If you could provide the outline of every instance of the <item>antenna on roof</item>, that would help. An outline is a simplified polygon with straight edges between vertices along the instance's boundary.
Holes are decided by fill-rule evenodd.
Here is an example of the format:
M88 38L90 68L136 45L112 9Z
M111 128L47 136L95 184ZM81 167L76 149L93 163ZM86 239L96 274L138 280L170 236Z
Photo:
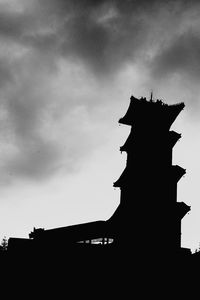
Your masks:
M153 101L153 90L151 90L150 102L151 101Z

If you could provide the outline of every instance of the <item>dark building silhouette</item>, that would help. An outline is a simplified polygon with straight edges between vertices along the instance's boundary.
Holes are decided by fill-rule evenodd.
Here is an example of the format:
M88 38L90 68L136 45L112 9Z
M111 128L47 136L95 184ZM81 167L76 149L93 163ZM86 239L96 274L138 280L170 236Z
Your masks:
M185 169L172 164L172 151L175 144L180 139L181 135L173 131L170 131L170 127L184 107L184 103L180 103L173 105L164 104L161 100L153 101L151 96L150 102L144 98L138 99L132 96L129 108L124 117L119 120L119 123L126 125L131 126L130 134L124 145L119 150L127 152L127 162L126 167L118 180L114 183L114 187L119 187L121 190L121 199L119 207L111 218L116 226L116 239L121 246L133 239L134 245L138 248L138 252L149 251L158 255L159 253L171 255L180 252L181 248L181 220L190 209L184 202L177 202L177 183L185 173Z
M8 243L8 250L10 254L18 254L22 253L23 254L27 252L31 251L31 250L33 246L33 241L31 239L21 238L16 238L10 237Z
M8 245L8 250L20 249L24 244L27 249L34 249L34 251L67 250L74 248L81 249L102 249L101 245L106 249L116 249L123 252L130 252L134 255L150 255L155 257L160 256L168 256L185 253L189 254L191 250L181 248L181 220L191 208L182 202L177 202L177 183L185 173L185 169L172 164L172 151L174 146L181 136L181 134L169 130L171 126L184 107L184 103L180 103L173 105L169 105L164 103L160 100L155 101L151 98L149 102L144 98L138 99L132 96L129 108L124 117L119 120L120 124L131 126L130 134L124 145L120 147L120 151L127 152L127 163L125 169L119 178L114 184L114 187L119 187L121 191L121 197L119 206L111 217L106 221L99 221L53 229L45 230L41 228L33 230L29 235L28 243L23 239L10 239Z

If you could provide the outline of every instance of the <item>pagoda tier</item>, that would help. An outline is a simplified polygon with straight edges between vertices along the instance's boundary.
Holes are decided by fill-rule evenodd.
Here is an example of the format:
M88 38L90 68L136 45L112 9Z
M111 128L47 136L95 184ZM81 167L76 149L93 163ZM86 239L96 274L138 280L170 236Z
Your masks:
M154 139L151 137L137 136L137 134L134 129L132 130L131 130L130 134L123 146L120 147L120 151L126 151L124 152L132 151L132 149L135 149L135 145L136 147L138 143L144 143L144 138L146 142L146 144L148 143L148 139L149 137L149 142L151 143L155 141L156 143L160 144L160 140L164 140L164 146L172 149L176 143L181 137L181 134L178 133L174 131L171 131L167 132L165 136L155 136Z
M138 99L132 96L131 96L130 100L131 100L128 110L124 117L119 120L119 123L132 126L139 126L141 131L145 124L145 130L149 128L155 128L160 129L161 127L168 130L179 114L183 109L185 105L182 102L177 104L172 105L164 104L161 100L153 101L148 101L144 98Z
M149 183L154 179L151 176L152 173L158 176L157 182L166 180L169 182L173 182L177 183L186 172L186 170L181 167L177 165L174 166L172 166L168 169L166 169L166 172L161 172L162 169L161 166L156 167L155 165L154 170L149 169L145 170L141 170L137 169L133 170L127 166L117 181L113 183L114 188L115 187L120 187L124 186L133 185L134 183L138 185L140 180L143 180L144 177L148 177Z

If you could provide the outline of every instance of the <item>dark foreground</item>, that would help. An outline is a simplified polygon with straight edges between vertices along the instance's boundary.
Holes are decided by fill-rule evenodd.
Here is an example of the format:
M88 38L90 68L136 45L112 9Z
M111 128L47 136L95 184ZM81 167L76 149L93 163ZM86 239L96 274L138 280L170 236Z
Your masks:
M104 298L121 296L120 299L147 299L151 298L162 299L168 299L172 298L175 292L180 294L178 300L192 290L188 287L195 282L200 265L200 261L193 255L186 257L168 257L160 255L150 255L147 253L142 255L136 254L132 251L118 249L113 247L107 248L95 248L88 247L88 249L75 248L71 249L67 252L52 252L47 253L41 252L36 255L25 253L12 254L4 253L1 256L1 268L3 276L2 283L2 287L9 282L10 292L17 297L28 290L27 299L35 295L39 299L43 296L47 298L52 295L54 299L75 299L81 297L86 298L90 297L95 298L100 296Z

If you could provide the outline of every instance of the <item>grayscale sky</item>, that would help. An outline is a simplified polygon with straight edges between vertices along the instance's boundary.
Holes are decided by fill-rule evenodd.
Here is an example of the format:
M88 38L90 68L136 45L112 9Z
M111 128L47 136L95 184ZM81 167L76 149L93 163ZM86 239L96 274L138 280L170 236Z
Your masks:
M182 134L182 138L176 145L174 149L173 163L187 169L187 173L178 183L178 200L186 203L191 206L191 211L182 221L182 245L194 249L200 246L200 193L199 184L200 162L199 157L200 145L200 1L183 1L142 0L138 1L122 0L0 0L0 237L7 236L27 237L33 227L50 228L109 218L119 203L119 190L112 187L113 183L120 175L126 164L126 155L119 152L119 148L127 138L130 129L125 126L119 126L118 121L126 112L131 94L137 97L148 96L153 88L155 98L160 98L169 103L185 102L186 107L171 128ZM133 216L138 213L133 210Z

